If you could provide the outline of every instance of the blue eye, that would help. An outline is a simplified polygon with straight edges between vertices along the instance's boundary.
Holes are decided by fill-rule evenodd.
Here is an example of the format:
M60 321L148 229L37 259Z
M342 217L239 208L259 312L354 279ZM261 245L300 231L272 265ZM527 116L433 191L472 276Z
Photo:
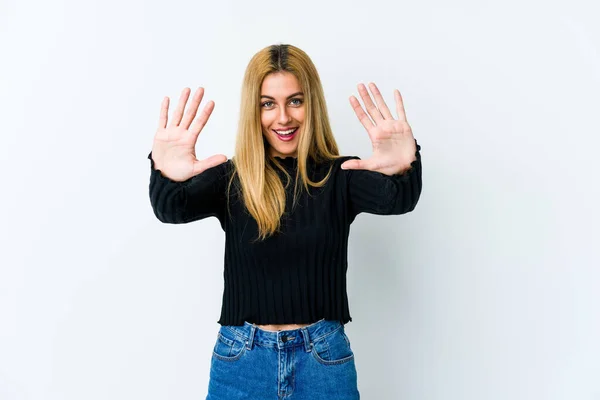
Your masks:
M295 99L290 100L290 102L294 102L295 101L299 103L293 104L297 106L303 104L303 100L298 98L293 98ZM261 108L262 106L263 108L266 106L268 107L266 108L270 108L271 107L266 105L271 104L274 102L270 101L266 101L261 104Z

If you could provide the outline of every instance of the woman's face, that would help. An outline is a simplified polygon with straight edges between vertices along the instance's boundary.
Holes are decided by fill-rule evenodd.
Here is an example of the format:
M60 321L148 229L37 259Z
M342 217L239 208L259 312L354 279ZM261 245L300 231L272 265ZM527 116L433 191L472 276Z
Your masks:
M276 72L266 76L262 83L260 104L261 110L261 122L264 136L268 140L270 155L284 157L289 156L296 157L299 138L305 115L304 98L301 88L297 79L291 72Z

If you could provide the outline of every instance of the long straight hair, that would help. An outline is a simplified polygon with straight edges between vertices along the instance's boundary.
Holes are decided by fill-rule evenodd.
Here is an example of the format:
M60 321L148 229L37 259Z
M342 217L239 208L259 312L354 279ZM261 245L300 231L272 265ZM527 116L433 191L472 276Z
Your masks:
M294 193L294 205L299 195L298 182L308 193L309 187L322 187L331 174L331 167L326 176L320 181L313 183L306 172L309 159L316 163L331 161L340 157L330 124L322 86L317 70L309 56L299 48L288 44L278 44L264 48L254 55L246 68L242 88L240 113L234 157L232 159L234 170L229 183L229 189L237 174L245 207L257 222L259 234L256 240L263 240L279 230L286 203L286 193L282 182L275 168L282 170L290 183L290 176L285 169L268 150L269 145L264 136L261 121L260 97L263 80L271 73L284 72L292 73L297 79L305 96L305 119L299 137L297 153L297 169Z

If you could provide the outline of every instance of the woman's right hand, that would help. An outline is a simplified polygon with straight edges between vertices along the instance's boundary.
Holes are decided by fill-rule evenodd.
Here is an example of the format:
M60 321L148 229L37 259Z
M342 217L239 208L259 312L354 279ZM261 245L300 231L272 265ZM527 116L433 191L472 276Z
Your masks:
M204 94L204 89L201 87L196 91L188 109L184 112L191 90L187 87L182 90L179 103L167 126L168 119L169 97L164 98L161 107L158 129L155 135L152 151L152 157L156 169L160 169L163 175L174 181L184 181L228 160L227 156L220 154L214 155L202 160L197 160L195 152L195 145L199 134L202 130L215 107L213 100L207 103L199 116L194 120L200 103Z

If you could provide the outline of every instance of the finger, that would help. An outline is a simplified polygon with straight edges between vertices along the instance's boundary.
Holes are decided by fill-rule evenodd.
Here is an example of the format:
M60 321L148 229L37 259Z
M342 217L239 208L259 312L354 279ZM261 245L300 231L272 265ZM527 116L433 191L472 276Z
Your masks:
M174 111L171 122L169 123L169 127L176 126L180 124L184 109L191 90L187 87L183 89L183 90L180 96L179 102L176 109Z
M221 154L217 154L219 155L214 155L206 159L199 161L194 162L194 170L193 174L196 175L201 173L208 169L219 165L228 160L227 156Z
M341 164L341 168L343 169L350 170L367 170L371 169L371 166L369 160L353 159L345 162Z
M195 117L200 103L201 103L204 93L204 88L199 87L193 97L189 106L184 115L180 125L186 129L188 129L190 125Z
M358 85L358 90L365 105L367 111L375 123L376 124L384 119L380 112L375 105L372 100L370 94L369 94L365 85L362 83Z
M349 100L350 100L351 105L355 112L359 120L365 128L368 131L374 127L375 126L371 120L368 116L364 111L357 98L353 96L350 96Z
M398 89L396 89L394 93L395 95L396 105L396 109L398 116L398 120L406 122L406 115L403 102L402 97Z
M381 93L375 84L376 83L370 82L369 87L375 98L379 111L385 120L386 119L394 119L381 94Z
M165 97L161 103L161 107L158 125L158 130L163 129L166 127L168 119L169 97Z
M191 126L189 130L190 133L193 138L194 142L196 141L199 134L202 130L206 124L214 108L214 101L209 101L204 107L201 113L196 118Z

